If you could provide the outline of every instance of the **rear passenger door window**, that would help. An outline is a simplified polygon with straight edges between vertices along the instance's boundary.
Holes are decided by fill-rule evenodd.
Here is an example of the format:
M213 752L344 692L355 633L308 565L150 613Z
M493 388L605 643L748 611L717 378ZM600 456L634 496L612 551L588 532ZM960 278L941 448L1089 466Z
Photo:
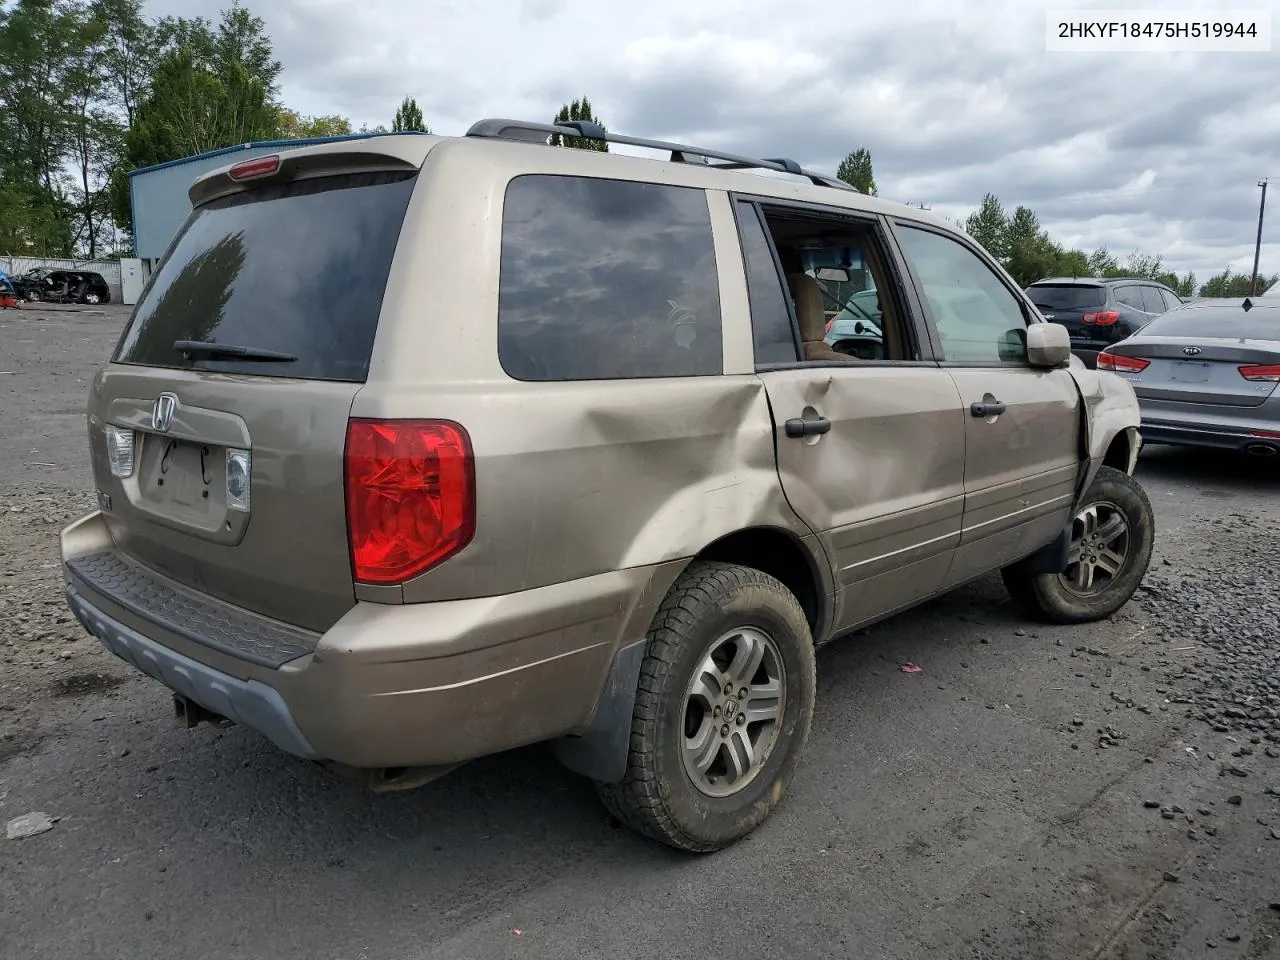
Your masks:
M799 355L797 342L773 249L760 213L754 205L739 201L737 212L748 290L756 365L797 362Z
M1117 301L1125 305L1138 310L1144 310L1140 288L1136 285L1127 285L1116 288L1115 297Z
M1142 286L1143 308L1145 312L1152 314L1158 314L1163 313L1166 309L1162 298L1160 289L1153 286Z
M704 190L626 181L554 175L525 175L510 182L504 203L498 321L498 357L508 376L528 382L702 376L723 372L720 301L709 211Z

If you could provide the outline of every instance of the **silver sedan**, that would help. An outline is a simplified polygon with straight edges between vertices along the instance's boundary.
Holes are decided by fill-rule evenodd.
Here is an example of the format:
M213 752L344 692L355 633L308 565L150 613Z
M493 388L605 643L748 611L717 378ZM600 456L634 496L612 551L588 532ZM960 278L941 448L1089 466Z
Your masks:
M1210 447L1270 457L1280 453L1280 308L1280 296L1265 295L1252 298L1198 300L1169 311L1132 336L1107 348L1098 357L1098 370L1111 370L1131 382L1141 405L1143 439L1147 443Z

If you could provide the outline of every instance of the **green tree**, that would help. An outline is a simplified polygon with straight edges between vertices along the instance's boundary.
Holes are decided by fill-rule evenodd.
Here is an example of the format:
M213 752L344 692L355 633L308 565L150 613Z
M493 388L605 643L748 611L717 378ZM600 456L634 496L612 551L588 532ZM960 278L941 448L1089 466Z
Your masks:
M217 30L207 19L166 18L156 28L165 52L158 58L146 98L138 104L133 122L124 138L124 156L112 179L110 194L112 215L118 225L127 229L131 222L128 171L240 143L280 138L282 110L272 97L281 65L273 59L263 21L236 4L223 12Z
M1128 256L1123 266L1113 263L1104 269L1102 276L1107 277L1120 278L1124 277L1157 280L1168 272L1164 270L1162 257L1149 255L1135 251Z
M604 128L603 122L595 115L588 99L584 96L564 105L553 120L556 124L571 121L584 121L597 123ZM548 141L552 146L608 152L608 144L604 141L557 134L552 134Z
M1220 298L1240 298L1252 296L1252 274L1233 272L1228 267L1220 274L1214 275L1200 288L1199 295L1203 297ZM1280 274L1269 277L1260 274L1258 278L1258 293L1266 291L1270 286L1280 281Z
M75 54L65 76L63 92L67 125L68 165L75 169L75 181L69 192L76 212L75 243L91 258L97 256L100 228L108 213L105 192L107 183L120 157L124 128L109 106L111 78L108 72L107 25L103 20L90 17L79 22Z
M1074 277L1089 277L1093 275L1090 269L1088 256L1084 251L1077 249L1063 252L1055 271L1055 275Z
M146 93L160 52L161 38L157 28L143 19L140 0L94 0L90 10L92 18L103 25L101 58L110 93L109 100L123 115L123 122L126 127L131 125L139 102Z
M47 255L60 256L71 254L72 238L69 218L53 203L38 190L29 189L20 184L0 180L0 253L31 256Z
M287 108L282 107L277 110L277 124L280 137L286 139L300 139L349 135L352 131L350 121L346 118L338 115L318 116L305 116Z
M281 71L281 63L274 59L272 47L262 18L254 16L240 4L240 0L233 0L231 7L223 11L213 44L212 66L223 82L229 86L245 78L263 85L267 101L273 102L278 92L278 77Z
M78 6L46 0L21 0L15 5L0 8L0 185L5 186L5 215L21 218L5 225L4 233L15 236L23 251L49 255L68 255L71 251L75 210L69 194L72 182L65 164L71 144L71 125L66 92L71 71L83 43L84 13Z
M877 197L878 191L874 177L871 154L866 148L861 147L846 156L841 162L837 170L837 178L852 186L863 194Z
M415 99L406 96L397 110L394 117L392 127L393 132L415 132L429 133L423 114Z
M993 256L1000 260L1006 253L1005 239L1007 227L1007 216L1001 203L993 193L986 193L980 207L965 220L964 228L971 237Z
M1035 214L1025 206L1019 205L1008 219L1005 230L1004 239L1006 246L1022 242L1029 242L1037 239L1041 232L1040 224Z
M1047 233L1041 231L1029 236L1015 236L1010 239L1007 246L1008 251L1004 264L1010 274L1019 285L1025 287L1043 278L1063 274L1064 251L1048 237Z
M1105 246L1094 250L1090 255L1088 260L1090 271L1090 275L1099 278L1109 276L1111 271L1119 269L1117 262Z

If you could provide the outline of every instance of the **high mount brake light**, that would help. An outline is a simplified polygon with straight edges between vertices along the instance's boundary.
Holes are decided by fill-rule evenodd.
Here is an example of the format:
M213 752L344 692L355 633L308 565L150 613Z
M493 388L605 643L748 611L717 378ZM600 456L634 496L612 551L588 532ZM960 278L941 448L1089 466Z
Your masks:
M268 155L243 161L232 166L229 172L230 178L238 182L274 175L280 169L281 159L279 155Z

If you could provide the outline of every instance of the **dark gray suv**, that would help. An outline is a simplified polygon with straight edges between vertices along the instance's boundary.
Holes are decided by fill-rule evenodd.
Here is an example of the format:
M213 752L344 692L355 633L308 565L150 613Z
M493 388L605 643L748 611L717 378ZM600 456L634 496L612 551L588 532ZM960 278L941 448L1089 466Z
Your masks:
M1091 368L1095 368L1097 355L1101 350L1136 333L1154 318L1184 302L1169 288L1157 282L1133 278L1047 278L1032 284L1025 291L1046 320L1063 325L1068 329L1073 353Z

